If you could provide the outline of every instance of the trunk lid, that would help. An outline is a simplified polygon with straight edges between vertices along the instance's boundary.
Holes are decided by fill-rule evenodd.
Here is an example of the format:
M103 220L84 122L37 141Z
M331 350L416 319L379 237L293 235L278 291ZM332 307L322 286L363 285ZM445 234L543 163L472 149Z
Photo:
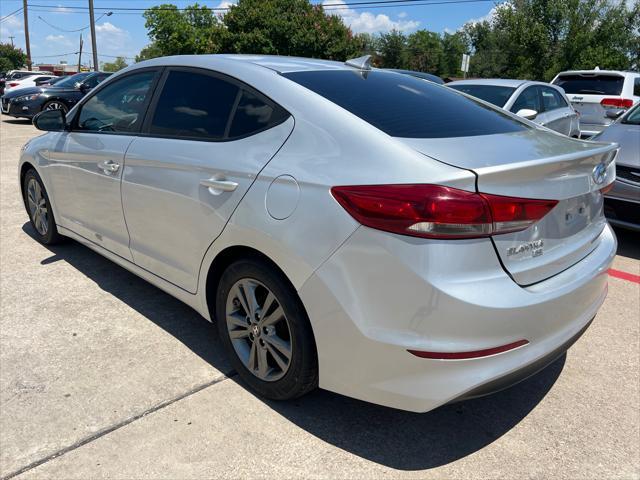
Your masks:
M475 173L478 191L492 194L535 199L557 200L558 204L543 218L524 231L493 236L492 241L505 269L517 283L524 286L539 282L555 275L577 263L597 247L599 237L606 224L603 212L603 196L600 190L615 179L614 157L618 145L576 140L543 130L533 129L522 132L460 138L424 139L397 139L432 158Z

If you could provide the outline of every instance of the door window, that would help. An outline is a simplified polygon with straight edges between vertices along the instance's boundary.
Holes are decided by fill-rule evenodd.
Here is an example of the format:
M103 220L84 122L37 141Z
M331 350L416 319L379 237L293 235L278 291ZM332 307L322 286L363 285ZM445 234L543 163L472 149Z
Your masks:
M640 96L640 77L636 77L634 80L634 86L633 95L636 96Z
M75 130L97 132L134 132L138 130L144 114L150 91L156 72L152 71L146 71L130 75L120 79L100 90L83 105L79 115Z
M166 136L173 136L200 139L220 140L224 137L231 112L235 104L239 91L239 87L217 77L185 71L170 71L158 100L150 127L150 133Z
M511 112L516 113L520 110L525 109L535 110L537 112L541 112L542 110L540 103L539 87L528 87L520 94L513 105L510 110Z
M232 120L228 136L232 138L236 138L250 135L274 126L285 120L290 115L284 110L274 105L257 95L246 90L243 90Z
M541 87L542 98L543 104L543 111L549 111L562 108L566 108L568 106L566 102L560 93L556 90L551 88L545 87Z

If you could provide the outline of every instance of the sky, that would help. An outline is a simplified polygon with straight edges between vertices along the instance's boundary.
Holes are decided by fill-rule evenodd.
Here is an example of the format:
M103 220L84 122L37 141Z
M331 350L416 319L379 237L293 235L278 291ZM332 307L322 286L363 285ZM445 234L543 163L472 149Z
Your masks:
M422 28L437 32L453 32L469 21L474 21L489 16L497 0L477 0L445 5L437 4L440 0L409 0L409 3L386 4L377 9L370 4L362 9L347 5L363 0L312 0L313 3L325 3L325 9L341 16L354 32L383 33L395 29L408 33ZM29 0L29 24L32 58L34 63L57 63L64 59L70 64L77 64L78 57L80 30L86 27L82 32L85 52L90 52L89 11L76 8L89 6L87 0ZM173 3L180 8L193 4L196 0L94 0L96 23L97 48L100 62L112 61L116 56L125 56L130 64L136 54L149 42L141 12L120 11L116 8L146 8L163 3ZM22 0L0 0L0 42L10 42L12 35L15 46L25 48L23 12L10 15L22 6ZM227 0L198 0L199 4L215 8L225 8L231 3ZM83 54L83 65L91 62L91 53ZM110 12L106 9L115 9L111 15L102 15Z

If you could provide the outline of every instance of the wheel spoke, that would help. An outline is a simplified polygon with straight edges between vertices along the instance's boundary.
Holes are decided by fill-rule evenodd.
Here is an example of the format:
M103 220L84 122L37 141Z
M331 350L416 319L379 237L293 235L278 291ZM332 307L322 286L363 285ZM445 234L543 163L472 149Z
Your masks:
M275 335L266 335L262 337L264 341L276 348L283 356L289 360L291 359L291 349L290 342L285 341L281 339L281 338L274 334Z
M248 368L253 371L255 372L257 369L257 346L255 341L251 345L249 357L248 362Z
M239 327L246 329L247 329L248 326L245 317L236 312L229 314L227 314L227 323Z
M238 330L233 330L229 331L229 335L232 340L235 339L240 339L247 338L249 335L249 330L247 329L236 329Z
M261 322L261 326L267 326L272 325L276 323L284 317L284 312L281 306L279 306L271 313L264 317Z
M272 347L269 343L265 342L266 347L267 349L278 365L283 372L287 370L288 365L288 361L285 361L282 357L280 353Z
M232 292L231 292L234 298L237 298L246 314L244 315L250 316L250 311L249 306L243 291L242 284L237 284L234 288Z
M261 378L266 378L268 374L269 368L267 357L267 352L266 348L260 347L256 347L258 352L258 373Z
M272 292L269 292L261 308L262 314L265 315L267 314L276 300L275 297Z

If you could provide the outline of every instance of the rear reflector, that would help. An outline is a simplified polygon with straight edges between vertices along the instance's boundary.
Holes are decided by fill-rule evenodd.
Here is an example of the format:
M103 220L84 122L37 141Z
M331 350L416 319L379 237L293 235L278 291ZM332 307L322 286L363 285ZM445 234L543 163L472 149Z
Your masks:
M625 109L633 106L633 99L613 98L605 98L600 102L602 106L606 107L623 108Z
M490 356L512 350L530 343L527 340L523 339L506 345L481 350L461 352L432 352L412 350L408 350L408 352L418 357L422 358L446 360L453 360L470 359Z
M395 184L387 185L338 186L331 189L333 196L350 215L363 225L380 230L406 235L427 238L445 238L454 239L487 237L487 236L524 230L543 217L559 202L555 200L543 200L509 197L471 192L444 186L424 184Z

